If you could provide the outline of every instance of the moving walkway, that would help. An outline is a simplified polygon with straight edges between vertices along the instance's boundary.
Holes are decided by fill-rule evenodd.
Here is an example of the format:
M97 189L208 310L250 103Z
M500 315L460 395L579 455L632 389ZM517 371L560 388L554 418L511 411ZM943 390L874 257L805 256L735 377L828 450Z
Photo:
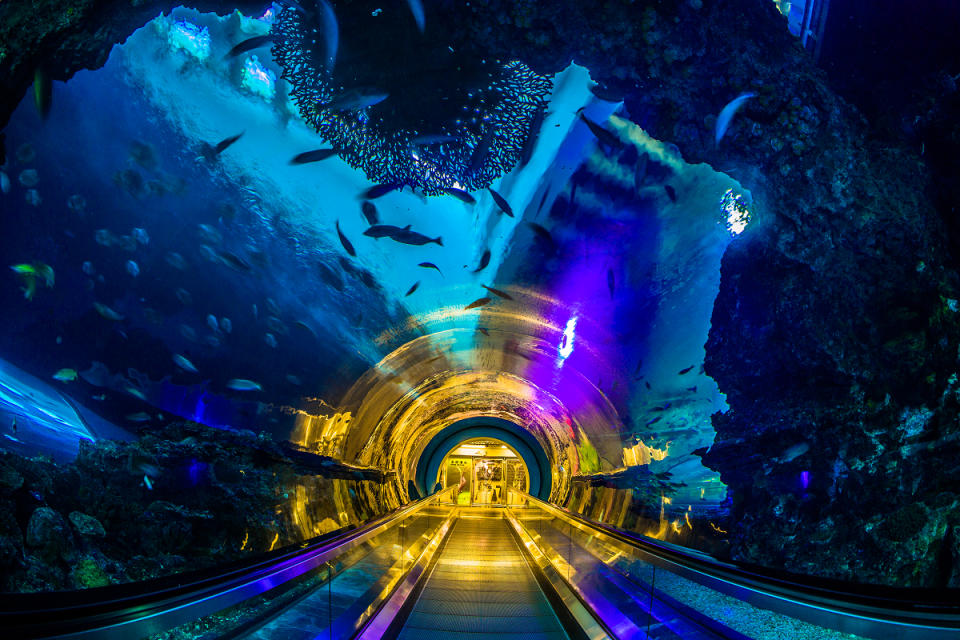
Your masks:
M871 587L800 577L719 561L707 555L601 525L524 494L511 495L511 506L473 507L456 505L448 489L352 531L338 532L234 566L138 583L60 594L7 594L0 605L0 625L6 638L204 638L377 639L381 638L470 640L486 637L537 639L816 638L852 638L943 639L960 637L960 598L957 590L932 591Z

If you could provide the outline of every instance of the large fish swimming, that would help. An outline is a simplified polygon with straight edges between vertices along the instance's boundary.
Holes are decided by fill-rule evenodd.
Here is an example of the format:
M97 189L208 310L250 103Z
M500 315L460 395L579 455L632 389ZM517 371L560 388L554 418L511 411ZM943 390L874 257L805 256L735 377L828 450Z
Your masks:
M391 225L374 225L365 231L364 235L375 238L388 237L398 242L416 246L420 246L429 243L435 243L443 247L442 237L432 238L411 230L409 225L402 228Z
M488 187L489 192L497 205L503 213L510 217L515 217L511 207L505 198L493 189Z
M245 52L253 50L267 45L271 43L273 39L272 33L249 38L237 44L226 54L225 58L233 58Z
M352 244L346 237L342 232L339 226L339 222L336 220L336 229L341 243L344 248L351 257L356 257L356 252Z

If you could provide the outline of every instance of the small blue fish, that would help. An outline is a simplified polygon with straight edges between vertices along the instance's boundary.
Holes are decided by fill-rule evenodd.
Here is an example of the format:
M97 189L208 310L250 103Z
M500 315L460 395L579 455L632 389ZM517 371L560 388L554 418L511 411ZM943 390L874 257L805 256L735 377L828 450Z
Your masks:
M740 95L727 104L721 111L717 118L715 129L715 143L718 144L724 135L738 109L749 99L755 97L756 94L749 92Z
M133 277L137 277L139 275L140 271L139 267L136 262L132 260L128 260L126 263L126 269L129 274Z
M262 386L258 383L251 380L243 379L231 379L226 384L227 388L239 391L262 391Z

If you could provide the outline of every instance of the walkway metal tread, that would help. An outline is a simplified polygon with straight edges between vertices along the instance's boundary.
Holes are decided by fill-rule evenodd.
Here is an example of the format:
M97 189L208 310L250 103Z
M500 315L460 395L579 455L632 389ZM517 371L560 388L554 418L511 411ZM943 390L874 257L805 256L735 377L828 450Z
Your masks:
M495 517L457 519L442 552L399 635L399 640L472 640L496 634L500 640L560 640L568 637L526 563L505 521L497 513Z

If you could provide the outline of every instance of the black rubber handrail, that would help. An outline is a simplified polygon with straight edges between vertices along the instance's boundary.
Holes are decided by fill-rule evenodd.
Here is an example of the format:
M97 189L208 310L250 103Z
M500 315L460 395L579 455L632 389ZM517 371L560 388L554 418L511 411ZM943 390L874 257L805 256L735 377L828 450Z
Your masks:
M851 617L850 624L840 625L846 630L876 637L887 637L886 633L871 632L865 628L871 626L868 619L895 624L913 625L950 631L960 638L960 589L911 588L859 583L796 574L741 562L719 560L707 554L618 529L525 494L519 494L541 509L558 514L590 530L597 531L635 549L668 570L674 570L699 583L745 600L745 590L803 607L818 609L823 616L838 614ZM786 615L794 615L799 609L785 607L792 610ZM796 615L809 620L811 616ZM719 582L727 583L726 589Z
M0 599L0 625L5 637L36 638L56 636L77 637L116 637L131 638L158 632L217 611L270 590L315 568L388 529L394 524L438 500L440 496L436 494L405 506L356 528L337 531L246 560L195 571L136 582L68 592L4 593Z

